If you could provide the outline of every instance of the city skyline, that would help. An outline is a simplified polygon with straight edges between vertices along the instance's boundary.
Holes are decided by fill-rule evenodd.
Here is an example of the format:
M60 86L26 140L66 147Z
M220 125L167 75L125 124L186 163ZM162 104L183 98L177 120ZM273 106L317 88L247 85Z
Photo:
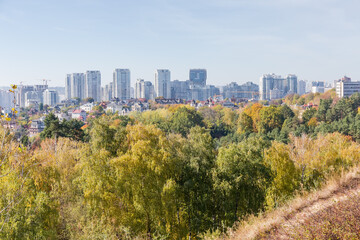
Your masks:
M0 0L0 44L1 48L0 65L0 85L11 83L37 84L43 79L51 79L50 85L56 86L62 83L66 73L90 70L99 70L103 73L102 78L103 83L111 81L113 68L130 68L135 79L140 78L150 81L154 80L153 69L171 69L173 79L187 80L187 68L205 68L208 72L208 84L223 85L228 82L244 83L248 81L256 81L262 73L276 72L280 74L293 73L298 75L300 79L312 81L332 81L340 76L349 75L356 79L360 79L360 73L356 59L360 52L356 45L360 37L358 9L360 5L358 1L322 0L317 1L301 0L275 0L271 1L257 0L200 0L194 1L184 0L122 1L78 0L50 1Z

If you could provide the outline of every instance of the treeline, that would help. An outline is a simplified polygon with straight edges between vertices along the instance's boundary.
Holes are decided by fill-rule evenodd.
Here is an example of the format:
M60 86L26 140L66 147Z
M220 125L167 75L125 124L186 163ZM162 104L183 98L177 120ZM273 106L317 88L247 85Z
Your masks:
M317 109L309 109L300 114L286 105L273 106L251 105L237 112L220 106L212 108L205 107L198 110L184 106L176 106L149 111L128 116L104 115L94 119L84 126L75 121L60 122L51 114L47 116L46 128L41 135L42 140L30 140L27 147L18 143L6 129L0 129L0 156L1 165L0 188L0 239L170 239L199 239L207 233L224 231L236 221L248 214L255 214L277 206L293 196L295 192L307 191L319 187L327 177L358 163L360 159L359 139L360 121L358 111L360 104L360 94L350 98L337 101L323 100Z

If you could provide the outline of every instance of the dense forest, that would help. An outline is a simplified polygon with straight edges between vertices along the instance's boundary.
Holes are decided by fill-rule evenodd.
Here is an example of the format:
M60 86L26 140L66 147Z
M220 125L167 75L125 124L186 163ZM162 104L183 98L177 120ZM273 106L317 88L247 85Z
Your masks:
M225 231L237 221L249 214L257 214L277 207L298 193L318 188L327 178L360 162L360 116L358 112L360 105L360 93L349 98L339 99L325 98L320 100L318 107L311 107L303 111L281 102L271 105L253 103L236 110L219 106L196 109L184 105L168 106L126 116L104 113L94 118L85 125L76 120L60 122L53 114L48 114L45 121L46 128L39 137L32 139L22 138L21 144L12 132L4 127L0 128L0 239L201 239L206 234Z

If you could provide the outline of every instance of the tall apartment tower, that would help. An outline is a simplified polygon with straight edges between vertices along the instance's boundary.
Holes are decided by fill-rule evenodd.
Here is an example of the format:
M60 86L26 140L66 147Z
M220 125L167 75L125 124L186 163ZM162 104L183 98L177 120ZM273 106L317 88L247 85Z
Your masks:
M143 89L144 79L137 79L135 86L135 98L137 99L142 98L143 93Z
M155 73L155 89L156 97L161 97L161 96L165 98L171 98L171 88L170 81L171 77L170 72L168 69L158 69Z
M297 76L293 74L289 74L286 76L287 84L287 94L293 94L297 93L298 82L297 77Z
M48 89L43 92L43 101L44 105L46 105L53 106L57 104L58 100L58 95L57 91L53 90L50 90Z
M299 82L298 80L298 87L297 91L298 90L297 92L300 96L305 94L306 92L306 82L304 80L300 80Z
M206 69L190 69L189 74L189 76L190 84L197 87L205 87L206 85L207 73Z
M65 90L65 94L67 99L74 98L78 98L83 99L85 96L85 74L83 73L74 73L70 74L67 74L65 81L65 85L66 89Z
M85 76L85 94L84 98L89 98L89 97L93 98L95 102L100 102L101 100L101 75L100 71L86 71Z
M139 99L140 98L150 99L154 99L154 87L150 81L145 81L142 79L137 79L137 81L135 87L135 98Z
M65 99L70 99L71 97L71 74L67 74L65 81Z
M122 100L130 99L130 70L128 69L115 69L113 73L113 97L120 98L118 99Z
M110 84L105 85L104 89L103 87L103 91L102 100L105 101L110 101L113 97L113 82L108 83Z
M282 98L288 94L295 93L297 93L297 76L292 74L288 75L284 78L278 75L272 74L264 74L260 79L259 89L260 95L260 100L270 100Z

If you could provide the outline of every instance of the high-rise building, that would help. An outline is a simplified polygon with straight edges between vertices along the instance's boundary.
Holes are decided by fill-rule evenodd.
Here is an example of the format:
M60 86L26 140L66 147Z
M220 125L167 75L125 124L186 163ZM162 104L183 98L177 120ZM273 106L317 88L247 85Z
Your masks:
M260 93L260 100L271 100L284 97L288 94L295 93L297 92L297 76L295 75L290 74L283 78L281 76L273 74L264 74L260 79L259 91ZM272 93L270 92L273 91Z
M161 96L165 98L171 98L171 87L170 83L171 79L170 72L168 69L158 69L155 73L155 89L156 97L161 97Z
M298 90L297 92L300 96L305 94L306 92L306 82L304 80L300 80L299 82L298 80Z
M84 98L93 98L95 102L97 102L101 101L101 75L100 71L86 71L85 76L85 93Z
M150 81L145 81L142 79L137 79L137 81L135 87L135 98L139 99L140 98L150 99L154 99L154 87Z
M189 74L189 76L190 84L197 87L202 87L206 86L207 73L206 69L190 69Z
M285 90L286 92L286 94L293 94L297 93L297 89L298 85L297 76L293 74L288 74L286 77L287 85Z
M142 84L144 83L144 79L137 79L135 85L135 98L138 99L143 97L141 97L142 89Z
M118 99L123 100L130 99L130 87L131 89L130 82L130 70L128 69L115 69L113 73L113 97L120 98Z
M108 83L110 84L105 85L105 87L103 89L102 100L105 101L110 101L113 97L113 82Z
M134 97L135 95L135 89L132 87L130 87L130 98L132 99L136 98Z
M8 92L10 91L0 90L0 108L3 109L9 109L15 106L13 104L13 97L12 93Z
M171 99L182 99L189 100L190 98L190 81L183 81L175 80L170 82L171 88Z
M40 104L43 100L43 93L47 88L48 90L48 85L44 84L46 85L19 85L17 90L16 99L16 100L20 107L25 107L36 102L38 104ZM32 92L28 94L27 95L28 92Z
M70 99L71 97L71 74L67 74L65 81L65 99Z
M57 91L53 90L50 90L48 89L43 92L43 101L44 105L54 106L55 105L58 103L58 95Z
M43 93L39 91L29 91L25 93L25 107L36 106L43 102Z
M78 98L82 99L85 98L85 74L83 73L74 73L70 74L67 74L65 81L66 85L67 86L65 92L66 90L67 99L74 98Z

